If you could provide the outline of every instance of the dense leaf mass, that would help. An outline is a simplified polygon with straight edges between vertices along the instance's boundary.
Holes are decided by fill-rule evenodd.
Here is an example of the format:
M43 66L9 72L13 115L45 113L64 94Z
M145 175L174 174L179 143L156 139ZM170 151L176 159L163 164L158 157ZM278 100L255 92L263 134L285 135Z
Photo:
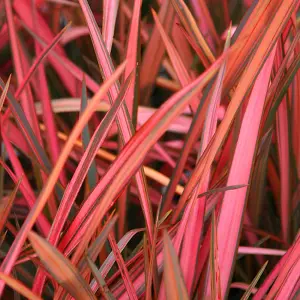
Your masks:
M169 299L297 299L300 287L300 130L300 87L299 0L57 0L2 0L0 4L0 140L1 146L0 169L0 299Z

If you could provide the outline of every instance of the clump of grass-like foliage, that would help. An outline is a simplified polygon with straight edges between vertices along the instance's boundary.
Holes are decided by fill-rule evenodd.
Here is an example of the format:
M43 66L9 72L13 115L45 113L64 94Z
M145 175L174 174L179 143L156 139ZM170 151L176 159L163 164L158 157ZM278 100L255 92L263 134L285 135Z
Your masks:
M1 147L0 170L0 295L1 299L113 299L295 299L299 297L300 251L299 221L300 193L300 88L299 0L101 0L2 0L0 4L0 84L1 88L0 109Z

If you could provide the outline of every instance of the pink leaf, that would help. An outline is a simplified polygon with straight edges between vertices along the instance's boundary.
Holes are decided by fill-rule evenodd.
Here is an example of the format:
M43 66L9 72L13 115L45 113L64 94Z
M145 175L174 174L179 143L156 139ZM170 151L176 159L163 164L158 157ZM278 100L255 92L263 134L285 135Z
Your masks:
M257 78L249 100L241 126L239 137L235 151L234 156L227 183L227 185L242 184L248 184L249 180L256 143L266 95L273 63L275 53L274 49ZM243 214L246 201L246 187L238 190L234 190L226 192L223 201L218 224L218 239L219 253L218 253L220 268L222 298L226 295L230 282L231 270L233 266L235 258L235 251L238 245L239 241L240 228L242 224ZM207 287L206 296L210 296L210 291Z

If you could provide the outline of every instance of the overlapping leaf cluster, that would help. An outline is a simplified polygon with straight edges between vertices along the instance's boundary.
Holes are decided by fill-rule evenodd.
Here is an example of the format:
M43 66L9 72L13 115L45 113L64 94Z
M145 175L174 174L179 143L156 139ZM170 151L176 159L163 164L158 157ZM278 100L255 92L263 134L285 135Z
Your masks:
M197 0L107 0L97 1L77 0L3 0L0 4L0 52L0 83L2 91L0 101L1 155L0 162L0 227L1 235L0 294L5 300L21 295L30 299L167 299L292 299L299 296L300 252L299 218L300 176L300 87L299 0L247 0L241 1Z

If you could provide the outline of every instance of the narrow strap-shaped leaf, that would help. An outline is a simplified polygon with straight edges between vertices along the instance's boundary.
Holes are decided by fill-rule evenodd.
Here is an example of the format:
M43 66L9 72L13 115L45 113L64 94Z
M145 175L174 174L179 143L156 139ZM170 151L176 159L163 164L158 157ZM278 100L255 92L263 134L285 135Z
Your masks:
M107 50L110 54L112 46L115 27L117 15L119 4L119 0L104 0L103 3L103 24L102 33L104 41L106 45Z
M256 80L255 85L252 91L243 119L228 178L227 184L230 185L237 183L242 184L248 184L250 177L252 165L252 161L254 156L263 109L266 96L276 49L273 50ZM223 201L218 223L218 246L220 250L218 253L218 258L220 267L221 293L223 298L227 293L229 288L231 277L231 272L235 259L235 251L239 244L239 239L240 229L242 224L244 211L246 203L246 195L247 189L243 188L226 192ZM206 294L209 298L211 296L210 292L207 288ZM209 274L209 281L212 280L213 274Z
M151 35L146 47L143 57L141 68L141 77L140 81L141 95L141 99L143 99L143 104L148 104L151 96L153 85L161 63L165 50L164 44L161 41L161 37L157 29L158 28L154 28ZM170 31L173 20L175 13L170 1L164 1L161 6L158 14L160 21L163 25L165 30L167 33Z
M268 261L266 261L264 265L261 268L253 280L244 294L241 300L245 300L249 299L250 296L257 283L262 275L268 263Z
M272 140L273 131L271 128L265 135L262 139L259 147L257 156L255 161L255 165L253 168L253 174L251 178L251 182L249 196L248 200L251 205L249 209L250 216L254 226L258 227L259 221L259 217L261 214L265 192L265 188L264 190L266 180L267 164L268 161L270 148Z
M37 162L45 173L48 174L52 168L50 161L44 149L39 142L32 129L20 105L10 91L7 91L7 98L12 112L17 122L18 127L20 128L23 134L31 148L37 160ZM62 189L61 185L57 184L56 189L58 195L61 195L61 189ZM1 78L0 77L0 86L3 90L5 86Z
M218 255L217 234L217 227L216 222L215 211L214 210L212 214L211 233L210 254L210 260L209 258L211 277L212 275L211 284L211 288L210 286L211 291L212 299L221 299L220 280L220 272L218 262Z
M299 52L296 58L288 69L285 75L280 82L280 83L277 89L276 88L275 98L273 102L274 103L270 111L267 119L265 123L265 127L264 129L265 131L269 130L271 125L273 124L278 108L280 105L282 100L288 89L288 88L292 82L295 75L299 69L300 67L300 54Z
M154 242L152 246L152 249L150 249L149 270L148 274L147 275L147 281L145 282L146 288L146 300L148 300L152 299L151 296L151 292L152 282L153 280L153 285L154 295L156 299L158 295L159 281L156 260L156 246L158 234L159 226L159 222L162 221L163 223L164 219L160 221L160 217L162 201L160 201L156 214L155 228L154 233Z
M67 90L68 90L73 97L76 93L76 81L74 77L69 75L69 71L67 70L50 55L49 57L49 61L55 70L62 81ZM17 3L13 2L13 6L14 10L20 18L22 24L31 29L35 31L34 23L32 18L31 1L22 1ZM39 30L40 34L46 42L46 45L50 43L54 39L53 34L51 30L47 24L44 18L38 9L36 13L37 22L39 25ZM65 50L58 44L56 44L55 49L60 55L66 58ZM81 74L79 71L78 73L79 77Z
M177 255L175 251L168 233L164 230L164 237L163 235L164 245L164 281L166 288L166 300L185 300L189 299L187 291L182 276L178 259Z
M20 178L17 184L14 188L12 192L8 198L1 198L0 201L0 233L1 233L4 227L10 212L12 207L18 190L22 180L22 178Z
M163 249L164 251L163 243L163 239L158 242L157 247L157 266L159 274L163 273L164 263L164 256ZM140 272L134 280L134 285L137 291L139 291L139 296L141 296L141 290L142 292L145 284L145 274L143 269L142 268L142 272ZM178 227L177 225L174 225L168 232L171 237L175 237L174 236ZM127 296L124 292L125 291L120 290L117 292L116 290L116 294L121 295L119 299L125 300ZM163 296L165 296L165 293L163 293Z
M287 256L285 261L278 273L278 276L275 281L266 298L268 300L274 299L274 298L278 297L278 299L282 299L283 297L287 297L287 300L291 298L294 287L296 287L299 282L300 264L299 252L300 248L300 235L298 234L293 245L290 249L292 249L285 255Z
M209 37L208 42L211 47L213 42L215 42L218 46L221 43L220 38L217 32L210 12L208 8L208 6L205 0L198 0L196 3L196 1L191 3L191 4L195 9L194 8L195 13L197 16L199 26L201 31L202 31L204 36L207 34ZM207 28L207 29L203 31L202 28Z
M5 134L2 134L2 139L5 146L5 150L7 151L8 156L16 174L17 178L21 178L23 175L23 179L20 185L20 189L25 197L28 207L32 208L36 201L36 197L28 179L24 174L26 174L16 153L15 150ZM49 231L50 227L49 222L43 213L37 218L37 225L41 233L47 235ZM8 169L3 162L1 163L5 168L7 172L9 172L10 177L15 176ZM18 180L19 179L15 180L15 184L17 184Z
M184 2L183 0L171 0L172 3L183 25L187 31L194 39L198 46L202 49L205 56L206 61L203 62L205 65L207 67L216 60L205 39L199 29L192 15L187 6Z
M265 299L266 294L269 290L278 276L278 274L282 271L283 265L284 267L287 262L289 257L293 252L297 243L297 239L296 242L290 247L286 253L279 261L276 265L268 275L252 299L257 300ZM298 241L299 243L299 238Z
M171 61L173 65L177 76L182 86L185 86L192 82L192 79L189 74L178 52L170 39L165 32L159 20L159 19L154 10L152 10L152 14L159 32L161 35L167 51ZM199 104L198 96L190 105L193 112L194 113L195 113Z
M71 24L71 22L69 22L55 37L50 44L41 51L32 65L24 78L22 82L19 86L15 94L15 97L18 98L18 97L22 92L32 77L34 73L43 60L47 57L50 52L59 42L62 38L65 32L67 31Z
M238 258L240 259L242 257L247 254L253 254L253 255L257 254L261 254L271 256L282 256L286 254L286 252L285 250L281 250L265 248L258 247L258 246L266 240L268 240L268 236L267 238L260 240L258 244L257 242L257 247L249 247L243 246L239 246L238 251L239 255L240 254Z
M97 174L96 165L95 161L92 161L88 171L87 176L90 190L91 189L93 189L96 184L97 178ZM82 84L81 104L81 113L84 111L87 106L88 103L86 85L85 79L84 77ZM90 136L89 127L87 123L83 130L82 135L82 139L85 150L87 148L90 141Z
M10 75L6 83L1 95L0 102L0 111L2 111L2 109L7 93L9 88L11 77L11 75Z
M0 272L0 279L2 280L9 286L14 290L16 291L21 295L31 300L41 300L43 299L36 295L28 288L21 282L15 279L10 276Z
M12 4L10 0L4 0L7 23L10 36L10 41L12 53L13 62L15 70L18 85L20 85L23 80L24 76L24 70L26 70L26 64L24 64L24 55L21 53L19 43L20 43L15 26L15 22L13 16L12 8ZM28 86L27 89L20 95L20 99L21 105L27 120L36 136L40 144L42 141L40 134L37 117L34 108L34 103L33 96L31 91Z
M106 283L105 284L105 279L104 279L99 271L91 259L87 256L86 259L89 266L97 282L101 293L106 300L114 300L115 298L109 289Z
M114 237L113 233L109 233L109 240L111 247L116 259L116 262L121 272L121 275L130 300L136 300L138 299L132 282L130 277L123 258L120 252L117 244Z
M298 32L290 46L287 52L276 73L275 77L272 81L271 85L268 91L268 95L265 114L268 113L268 118L265 125L265 131L267 127L268 129L270 125L269 112L270 114L269 107L274 99L274 96L278 93L276 93L283 75L286 71L287 66L289 61L290 61L291 57L293 54L298 43L300 36L300 32ZM295 66L295 62L300 59L299 58L299 53L298 56L296 56L288 70L294 68L291 66ZM271 116L275 113L273 108ZM275 104L276 110L278 107L278 103L277 105L275 101L276 106ZM286 72L290 74L290 71ZM263 119L266 119L265 115Z
M232 185L234 186L229 186L218 188L212 189L198 195L199 198L205 196L216 193L221 193L229 190L233 190L242 188L248 186L246 185Z
M76 299L96 299L95 295L94 295L86 281L84 280L76 269L67 258L66 258L55 248L44 239L39 236L33 232L28 233L28 237L35 251L41 259L42 263L48 271L55 279L58 283L62 286Z
M285 242L289 242L290 220L291 211L290 213L291 206L290 203L290 179L291 175L290 164L289 134L288 115L288 108L287 99L285 98L281 103L278 109L276 121L276 131L278 147L279 162L280 172L280 200L281 198L280 207L281 225L282 237Z
M87 254L89 258L93 261L95 260L102 249L104 245L107 240L108 236L112 230L115 224L118 217L119 216L115 216L108 220L101 232L96 238L91 245L87 251ZM85 260L83 260L79 263L78 268L81 273L83 273L82 272L86 266Z
M226 75L224 81L224 88L223 95L226 95L238 80L242 74L244 69L247 65L260 42L263 36L269 31L271 22L275 19L275 15L282 1L263 0L261 1L253 1L253 4L237 29L233 37L233 41L236 42L240 41L244 44L237 52L228 59L228 65Z
M49 160L44 150L38 141L20 105L10 91L8 91L7 94L7 98L11 108L11 110L13 114L17 121L17 123L20 128L27 139L30 146L31 146L32 150L38 159L39 162L45 167L47 171L51 170L51 165ZM3 90L5 88L5 84L0 77L0 86Z
M140 19L142 0L138 0L134 2L134 5L132 19L130 26L129 37L128 37L126 53L126 59L128 60L128 64L125 69L124 76L125 80L132 72L135 72L135 79L131 87L127 97L126 102L128 109L134 128L136 127L137 121L137 112L139 101L139 88L140 66Z
M106 278L110 270L114 264L115 262L115 257L112 251L105 260L101 266L99 270L103 278ZM117 244L120 252L122 252L127 245L130 241L136 234L145 231L142 229L137 229L127 232ZM97 281L93 280L90 285L93 291L96 292L98 288Z
M52 100L52 108L55 113L74 112L79 112L80 108L81 98L59 98ZM191 124L191 117L185 115L181 115L173 122L167 130L170 132L179 133L187 133L188 130ZM142 126L157 109L155 108L147 107L139 105L138 110L138 124ZM104 101L101 101L97 107L97 111L103 112L107 112L111 106L111 105ZM40 103L35 103L36 110L38 115L42 115L42 109ZM223 111L223 108L220 108L219 113Z

